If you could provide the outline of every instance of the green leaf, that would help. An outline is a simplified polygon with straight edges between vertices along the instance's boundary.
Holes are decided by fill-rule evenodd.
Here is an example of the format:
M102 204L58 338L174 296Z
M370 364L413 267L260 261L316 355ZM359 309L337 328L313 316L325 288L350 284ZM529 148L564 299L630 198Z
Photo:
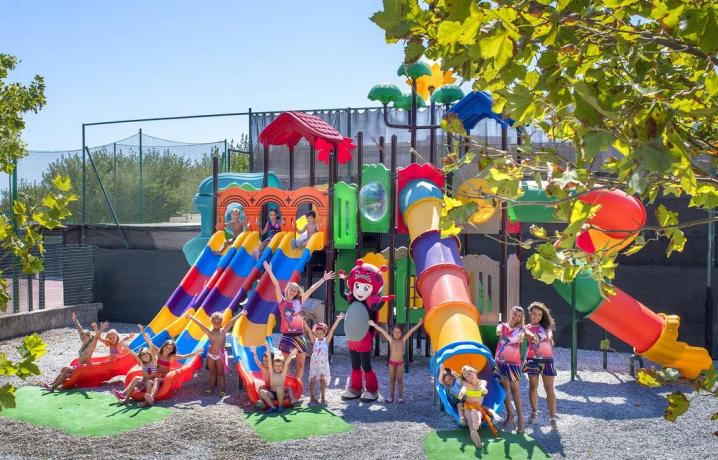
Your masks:
M689 408L690 403L686 396L681 391L676 391L671 393L667 396L668 404L664 414L664 419L672 422L676 422L677 418L685 413Z
M716 369L712 364L709 370L705 371L702 381L702 388L708 391L713 391L713 387L715 386L716 382Z
M501 29L495 33L495 34L481 38L479 42L482 57L487 58L493 58L495 68L499 69L505 66L510 61L513 56L513 51L514 43L507 31Z
M415 62L421 58L425 51L423 44L420 40L410 40L405 49L405 62Z
M457 134L461 136L466 136L466 131L464 127L463 123L459 117L454 113L449 113L444 116L441 122L441 128L447 132L453 134Z
M678 213L669 210L661 203L656 210L655 214L659 225L663 227L675 226L678 222Z
M60 191L63 192L67 192L71 190L71 182L69 177L65 177L57 175L52 178L53 185Z
M6 408L15 408L15 387L7 383L0 387L0 411L3 407Z
M600 342L600 350L605 351L610 351L611 346L610 343L610 339L602 339Z
M661 386L660 382L650 370L646 369L639 369L636 374L638 383L644 386L648 387L652 387L656 388Z
M7 359L5 353L0 353L0 375L5 376L11 376L16 375L17 369L13 362Z
M657 172L661 174L665 173L670 167L672 162L670 153L664 146L653 143L647 143L635 150L634 155L639 158L646 164L648 170Z
M403 38L410 32L412 23L407 18L411 10L410 4L410 0L383 0L383 11L377 12L370 17L370 20L386 31L387 39L398 39Z
M46 353L47 344L43 341L42 337L35 333L31 335L24 338L23 343L18 349L18 351L23 358L27 358L28 357L34 360L38 359Z

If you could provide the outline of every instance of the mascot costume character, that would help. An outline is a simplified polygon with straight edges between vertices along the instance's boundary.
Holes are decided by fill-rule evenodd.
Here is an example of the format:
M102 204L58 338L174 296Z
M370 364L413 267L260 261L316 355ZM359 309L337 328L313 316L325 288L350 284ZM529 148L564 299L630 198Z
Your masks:
M345 392L341 395L343 399L354 399L359 398L363 401L373 401L378 399L378 385L377 378L371 366L371 354L376 330L369 327L368 320L378 321L378 313L382 305L394 296L381 296L385 282L382 273L389 269L385 266L379 268L371 264L365 263L359 258L347 278L343 271L339 271L340 290L344 295L349 305L344 322L344 328L349 341L349 347L352 369L349 385Z

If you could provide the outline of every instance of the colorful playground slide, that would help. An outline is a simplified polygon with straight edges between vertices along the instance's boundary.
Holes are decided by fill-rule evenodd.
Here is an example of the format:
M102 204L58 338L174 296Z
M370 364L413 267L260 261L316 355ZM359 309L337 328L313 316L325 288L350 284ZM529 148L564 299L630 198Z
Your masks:
M441 239L439 228L443 198L443 191L430 180L417 178L407 183L400 192L399 203L411 239L410 250L416 266L417 279L416 286L424 302L425 314L424 327L436 352L431 368L437 391L447 412L458 421L459 417L454 406L448 400L440 381L439 372L442 366L459 372L464 365L470 365L477 369L481 378L488 382L489 393L484 400L484 406L499 411L506 395L493 377L493 359L491 351L483 344L478 325L480 320L477 308L471 303L467 275L463 269L459 249L459 240L454 237Z
M174 337L177 351L180 355L189 354L206 346L207 338L198 325L188 319L191 313L206 326L210 326L212 314L219 312L223 314L223 325L227 323L237 311L239 305L244 299L259 276L263 262L269 258L281 239L281 234L276 235L256 261L251 254L260 244L258 231L245 232L237 237L218 265L217 269L203 290L197 297L201 302L195 312L192 305L175 323L183 320L184 328L177 336L171 335L165 330L168 338ZM172 370L164 380L156 396L156 400L161 400L169 397L201 367L201 357L196 357L175 364ZM126 375L126 384L142 372L137 368ZM135 392L132 396L136 399L141 399L145 396L140 392ZM152 340L159 347L164 340L156 340L156 335Z
M255 361L255 357L260 361L265 352L268 341L271 346L271 336L278 312L274 287L268 275L264 273L255 290L249 298L245 306L247 315L239 319L234 326L231 339L233 354L237 364L237 371L251 401L255 404L259 399L259 388L265 384L262 373ZM290 233L284 236L271 260L272 269L283 289L289 281L299 282L301 273L314 251L321 250L324 246L324 233L318 232L310 237L304 249L293 249L290 244L295 235ZM285 383L297 396L302 394L303 386L300 380L288 375ZM254 353L251 347L256 347Z
M216 232L209 240L199 256L168 300L146 329L151 336L157 336L180 318L185 317L184 313L188 311L198 295L210 279L221 258L217 253L225 240L224 232ZM97 386L118 376L125 375L137 364L131 356L127 355L111 362L107 356L92 357L92 365L79 367L68 380L63 383L64 388ZM133 350L139 349L145 342L143 336L139 336L128 345ZM70 364L74 367L78 364L76 359Z
M161 340L173 337L183 329L174 330L169 327L180 318L186 317L185 313L192 305L196 305L196 299L209 282L224 258L218 254L225 241L224 231L217 231L211 237L178 286L158 313L145 329L150 337L154 337L165 331ZM144 338L139 334L128 346L133 350L139 350L145 342ZM224 253L229 253L229 247ZM157 342L153 338L153 344Z
M588 273L584 273L576 280L576 307L580 312L610 333L634 348L635 352L665 367L676 368L685 378L696 378L702 371L710 368L712 362L707 350L677 341L680 322L679 316L655 313L623 291L614 287L616 294L609 298L601 297L598 281ZM646 213L641 201L618 190L602 190L585 193L580 199L586 203L602 205L590 222L590 228L577 236L577 246L588 253L594 253L599 250L617 251L630 244L632 231L640 229L645 223ZM553 285L567 302L571 303L571 286L557 282Z

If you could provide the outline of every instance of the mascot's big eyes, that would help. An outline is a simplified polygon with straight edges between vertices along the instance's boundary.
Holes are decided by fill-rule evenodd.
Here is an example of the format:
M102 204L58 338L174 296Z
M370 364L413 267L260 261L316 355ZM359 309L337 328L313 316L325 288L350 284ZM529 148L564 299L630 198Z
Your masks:
M355 283L352 289L352 295L356 300L363 301L370 297L373 291L373 287L371 284L359 282L355 282Z

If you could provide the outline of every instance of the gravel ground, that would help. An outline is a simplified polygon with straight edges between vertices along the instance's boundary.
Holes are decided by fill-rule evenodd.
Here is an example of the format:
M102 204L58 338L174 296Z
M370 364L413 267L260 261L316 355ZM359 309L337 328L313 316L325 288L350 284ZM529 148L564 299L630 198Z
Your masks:
M405 377L405 404L345 402L339 398L349 372L348 354L343 337L338 337L332 367L332 381L328 393L328 408L355 426L353 431L328 436L269 444L263 441L243 420L246 411L252 410L244 393L238 390L237 376L232 371L226 380L230 395L222 400L217 396L204 396L206 372L203 368L172 400L160 403L174 409L175 413L163 421L112 437L87 438L71 436L55 430L0 418L0 458L95 458L109 456L116 458L322 458L424 458L423 439L428 432L455 428L454 422L434 407L426 359L417 352L412 369ZM557 433L549 430L543 395L541 391L539 424L526 429L548 453L557 458L581 459L585 458L698 459L715 458L718 440L712 433L716 427L710 424L710 415L718 410L714 401L695 405L675 425L662 420L666 394L672 389L649 389L639 386L628 374L628 364L626 355L610 354L607 371L601 368L601 353L581 350L579 354L579 379L571 383L568 369L569 350L556 349L559 376L556 380L559 418ZM72 328L45 331L41 335L52 347L39 363L44 375L15 384L38 384L53 376L73 358L79 346L79 339ZM374 360L382 391L388 391L388 375L385 356ZM13 358L20 339L0 342L0 351ZM523 381L524 415L528 415L527 382ZM133 330L133 326L112 324L121 332Z

